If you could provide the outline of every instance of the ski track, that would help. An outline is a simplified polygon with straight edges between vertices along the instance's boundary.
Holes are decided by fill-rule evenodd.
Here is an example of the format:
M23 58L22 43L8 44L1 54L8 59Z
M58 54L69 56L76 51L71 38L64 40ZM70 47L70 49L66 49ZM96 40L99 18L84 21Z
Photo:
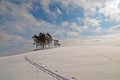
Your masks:
M55 78L58 80L70 80L62 76L57 74L50 70L42 66L41 65L34 62L26 57L25 58L26 62L27 61L34 66L42 71Z

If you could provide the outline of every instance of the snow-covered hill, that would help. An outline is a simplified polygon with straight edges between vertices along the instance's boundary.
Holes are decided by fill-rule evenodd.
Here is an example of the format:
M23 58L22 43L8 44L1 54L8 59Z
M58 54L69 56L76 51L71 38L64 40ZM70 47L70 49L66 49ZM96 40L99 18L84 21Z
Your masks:
M120 80L120 47L102 46L73 46L71 47L63 47L51 49L36 51L31 52L18 55L4 57L0 57L0 80L57 80L55 79L60 80Z

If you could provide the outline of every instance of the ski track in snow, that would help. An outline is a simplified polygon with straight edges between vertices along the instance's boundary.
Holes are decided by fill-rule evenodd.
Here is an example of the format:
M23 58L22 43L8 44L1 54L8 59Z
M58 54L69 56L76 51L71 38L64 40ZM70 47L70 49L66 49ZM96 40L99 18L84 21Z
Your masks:
M46 68L41 65L34 62L26 57L25 58L26 62L27 61L34 66L42 71L55 78L58 80L70 80L62 76L57 74L50 70ZM73 79L75 79L74 77Z

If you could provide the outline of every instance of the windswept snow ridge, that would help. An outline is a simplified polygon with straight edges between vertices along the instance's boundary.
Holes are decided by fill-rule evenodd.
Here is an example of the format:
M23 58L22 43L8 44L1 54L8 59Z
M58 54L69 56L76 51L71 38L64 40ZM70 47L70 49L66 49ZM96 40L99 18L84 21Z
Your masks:
M64 77L59 75L55 73L50 70L49 70L42 66L34 62L26 57L25 58L26 62L27 61L34 66L39 69L53 77L57 79L58 80L70 80L66 78L64 78Z

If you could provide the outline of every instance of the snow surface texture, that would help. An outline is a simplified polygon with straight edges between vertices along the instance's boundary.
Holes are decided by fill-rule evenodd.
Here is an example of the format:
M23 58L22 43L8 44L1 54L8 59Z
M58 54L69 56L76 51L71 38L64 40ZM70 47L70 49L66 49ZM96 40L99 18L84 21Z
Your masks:
M22 54L18 55L4 57L0 57L0 80L120 80L120 47L102 46L74 46L70 47L64 47L51 49L36 51Z

